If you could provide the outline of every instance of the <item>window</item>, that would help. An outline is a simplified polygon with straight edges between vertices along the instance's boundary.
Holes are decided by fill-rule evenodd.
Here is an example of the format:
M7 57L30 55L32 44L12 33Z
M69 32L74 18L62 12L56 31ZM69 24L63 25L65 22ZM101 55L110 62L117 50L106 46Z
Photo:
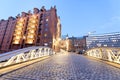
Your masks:
M48 26L48 23L46 23L45 26Z
M47 37L47 34L44 34L44 37Z
M45 28L45 31L48 31L48 28Z
M46 22L48 22L48 18L47 17Z

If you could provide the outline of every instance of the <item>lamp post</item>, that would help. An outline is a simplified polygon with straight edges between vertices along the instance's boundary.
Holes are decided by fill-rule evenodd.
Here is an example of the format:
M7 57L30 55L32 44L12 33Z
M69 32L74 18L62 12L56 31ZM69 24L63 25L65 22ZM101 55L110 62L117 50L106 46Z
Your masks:
M91 31L93 32L88 32L87 34L88 36L96 32L97 31Z

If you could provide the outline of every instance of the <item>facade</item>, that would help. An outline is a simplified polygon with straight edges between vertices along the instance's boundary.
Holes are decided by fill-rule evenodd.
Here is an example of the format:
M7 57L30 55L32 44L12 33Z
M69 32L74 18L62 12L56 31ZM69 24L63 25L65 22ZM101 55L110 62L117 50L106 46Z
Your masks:
M58 20L57 25L56 36L53 36L53 44L52 48L57 52L61 51L60 50L60 46L61 36L61 27L60 18L58 16L58 18L57 22Z
M68 51L72 51L73 49L72 40L71 40L68 38L64 39L63 38L60 42L60 49L62 49Z
M32 46L46 46L50 47L54 49L56 49L57 45L55 45L54 40L58 41L61 37L61 28L60 19L57 15L57 11L55 6L50 9L51 10L46 10L44 6L40 9L36 8L35 7L32 14L31 11L28 11L28 13L24 12L21 13L21 15L17 15L16 18L10 17L9 16L8 20L1 20L0 23L0 32L1 30L0 37L0 50L1 52L5 52L8 51L22 48Z
M115 33L111 33L96 35L90 35L87 37L86 38L86 43L87 49L97 47L120 47L120 33L118 32L113 32Z
M72 38L68 38L72 41L73 49L75 51L82 50L80 51L85 50L86 46L86 42L85 37L70 37Z
M81 49L81 51L86 49L86 40L85 39L87 38L83 37L68 37L68 35L64 35L62 38L62 40L60 42L60 49L63 49L67 51L80 51Z
M2 48L3 40L4 42L4 37L6 30L8 22L8 20L1 20L0 23L0 48ZM2 51L1 50L1 52L2 52Z
M0 47L1 51L4 51L2 52L9 50L12 38L12 33L13 35L15 25L16 19L12 17L9 17L7 21L5 30L3 31L4 33L3 37L4 35L3 39L2 37L3 40L1 44L1 49ZM2 26L5 27L5 26L6 25ZM1 26L0 25L0 27L1 27ZM1 39L0 38L0 40L1 40Z

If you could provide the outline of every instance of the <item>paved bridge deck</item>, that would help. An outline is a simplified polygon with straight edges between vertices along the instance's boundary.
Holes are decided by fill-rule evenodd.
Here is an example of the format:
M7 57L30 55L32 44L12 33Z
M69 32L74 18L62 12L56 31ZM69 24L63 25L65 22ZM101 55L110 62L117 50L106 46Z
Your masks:
M77 54L73 54L71 53L69 54L58 54L51 57L45 60L35 63L31 65L17 70L6 74L2 76L0 76L0 80L120 80L120 69L106 64L101 62L86 58L86 57Z

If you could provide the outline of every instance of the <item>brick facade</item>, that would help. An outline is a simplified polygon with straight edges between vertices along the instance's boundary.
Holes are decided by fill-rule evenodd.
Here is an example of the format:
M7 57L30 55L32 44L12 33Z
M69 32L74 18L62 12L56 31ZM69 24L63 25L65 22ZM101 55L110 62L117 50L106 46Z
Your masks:
M77 37L70 37L72 38L68 38L72 41L73 49L74 51L83 50L87 49L86 48L86 38L84 37L79 37L81 38Z
M3 52L18 49L31 46L47 46L56 49L52 46L54 46L53 39L58 40L61 36L61 24L59 22L59 17L57 15L56 11L57 11L55 6L50 8L50 10L46 10L44 6L40 9L36 8L33 9L33 13L32 14L30 10L28 13L24 12L21 13L21 15L17 15L16 18L10 17L9 16L8 20L1 20L0 23L0 51ZM58 24L59 23L59 26Z

